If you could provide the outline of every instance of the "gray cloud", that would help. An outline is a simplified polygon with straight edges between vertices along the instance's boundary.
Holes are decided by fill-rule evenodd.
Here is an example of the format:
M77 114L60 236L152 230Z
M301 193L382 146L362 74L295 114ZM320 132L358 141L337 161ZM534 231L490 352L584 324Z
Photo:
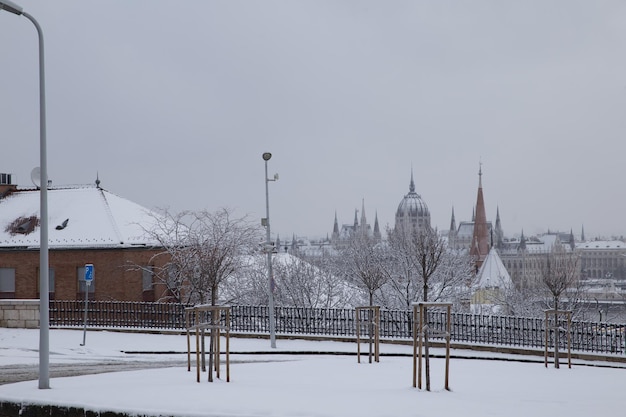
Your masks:
M55 184L92 183L98 171L104 188L149 207L184 209L234 207L240 212L263 218L265 208L262 151L271 150L270 172L280 172L280 181L270 184L272 229L282 236L330 234L336 209L340 222L350 223L363 198L370 221L377 211L381 225L392 224L397 204L407 191L412 165L417 189L431 209L433 224L447 229L453 205L458 219L469 219L475 201L479 160L483 162L483 183L489 219L494 220L498 205L506 234L556 229L593 234L626 234L623 218L626 202L621 192L625 172L623 134L626 127L626 59L624 55L626 5L619 1L592 2L412 1L177 1L174 9L162 0L134 1L23 0L19 3L40 21L45 33L48 106L49 175ZM27 20L0 11L3 74L7 80L0 85L0 134L3 146L0 171L13 173L20 185L29 185L29 170L37 165L38 109L36 33Z

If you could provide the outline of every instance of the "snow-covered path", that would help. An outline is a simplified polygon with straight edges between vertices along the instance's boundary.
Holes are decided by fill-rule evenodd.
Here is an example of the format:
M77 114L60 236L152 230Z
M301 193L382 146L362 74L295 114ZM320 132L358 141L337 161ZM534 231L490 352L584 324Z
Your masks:
M360 365L353 356L283 355L280 350L355 350L355 345L327 342L279 341L276 354L268 361L267 355L234 355L233 359L247 359L231 364L231 383L221 379L209 384L204 373L200 383L196 382L195 371L187 372L186 366L180 366L181 355L158 355L165 361L172 360L173 367L51 379L51 390L38 390L36 380L0 386L0 401L68 405L95 410L121 411L140 414L191 416L312 416L319 417L352 416L369 417L392 416L501 416L514 417L566 415L570 417L587 417L591 415L613 415L624 408L623 393L626 389L626 369L579 366L557 370L538 363L456 359L451 362L450 393L443 390L443 359L432 360L432 393L412 388L412 359L408 357L382 357L380 363L370 364L363 360ZM122 351L141 350L185 351L185 336L148 335L102 332L88 333L87 346L79 347L80 331L53 330L51 340L51 362L64 363L111 358L130 361L153 360L151 355L125 355ZM29 344L37 340L35 331L0 329L0 364L36 362L36 353ZM232 339L231 348L239 351L268 349L268 340ZM382 344L381 351L408 351L411 347Z

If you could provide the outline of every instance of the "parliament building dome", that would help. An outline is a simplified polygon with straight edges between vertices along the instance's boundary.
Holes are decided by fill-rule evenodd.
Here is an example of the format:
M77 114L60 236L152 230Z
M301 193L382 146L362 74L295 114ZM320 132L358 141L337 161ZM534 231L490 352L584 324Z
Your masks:
M426 204L422 199L420 195L415 192L415 186L412 172L409 190L409 193L405 195L399 205L396 213L395 224L396 231L401 228L407 231L411 230L416 231L430 226L430 213Z

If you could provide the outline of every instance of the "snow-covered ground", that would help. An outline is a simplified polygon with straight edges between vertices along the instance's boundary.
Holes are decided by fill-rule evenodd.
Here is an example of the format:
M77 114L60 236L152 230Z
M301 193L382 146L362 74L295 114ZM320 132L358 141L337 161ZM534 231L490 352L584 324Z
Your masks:
M526 363L496 360L452 359L450 366L450 392L443 390L444 359L432 359L432 392L412 388L412 357L384 357L379 363L369 364L365 355L358 364L355 356L293 355L291 351L357 351L354 343L294 341L277 340L277 349L270 349L268 340L231 338L231 352L243 352L231 355L231 382L226 383L224 367L220 380L210 383L205 372L200 383L196 383L196 372L180 365L186 354L128 354L123 352L133 351L186 352L186 336L87 331L87 344L81 347L83 332L75 330L50 330L50 360L52 364L115 361L172 361L173 367L50 379L51 389L39 390L37 380L0 386L0 400L73 406L96 410L124 411L128 413L185 416L313 416L317 417L430 416L565 416L621 415L626 408L626 369L590 366L575 363L572 369L545 368L543 363ZM38 330L0 329L0 365L38 364ZM381 353L411 353L411 346L381 344ZM271 351L274 355L241 353Z

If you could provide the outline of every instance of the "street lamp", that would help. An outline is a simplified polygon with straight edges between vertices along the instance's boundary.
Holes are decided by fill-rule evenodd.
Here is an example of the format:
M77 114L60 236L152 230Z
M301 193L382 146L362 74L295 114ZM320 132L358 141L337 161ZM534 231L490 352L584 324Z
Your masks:
M272 153L266 152L261 156L265 162L265 179L266 201L266 218L262 220L262 225L266 227L266 238L265 251L267 255L268 287L269 300L270 342L272 348L276 348L275 328L274 305L274 298L273 294L274 290L274 280L272 270L272 261L273 245L271 244L270 229L269 202L269 181L276 181L278 178L278 174L275 174L273 179L268 178L268 167L267 162L271 159Z
M44 49L43 32L38 22L29 14L23 11L21 7L8 0L0 0L0 9L18 15L22 15L32 22L37 30L39 42L39 77L40 99L40 204L40 262L39 266L40 274L39 290L40 296L40 329L39 352L39 389L49 389L49 269L48 246L48 215L47 192L48 181L47 172L46 128L44 59Z

